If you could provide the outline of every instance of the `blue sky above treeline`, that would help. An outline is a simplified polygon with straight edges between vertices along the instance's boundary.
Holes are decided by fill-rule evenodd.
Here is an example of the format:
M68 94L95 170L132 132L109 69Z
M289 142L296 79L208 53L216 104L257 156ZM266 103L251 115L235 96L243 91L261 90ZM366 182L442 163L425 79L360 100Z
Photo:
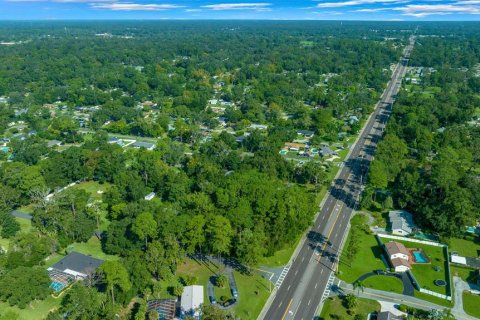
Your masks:
M276 0L261 2L233 0L85 0L0 0L0 20L36 20L93 19L189 19L193 20L204 19L253 19L294 20L383 20L387 21L402 20L472 20L476 21L480 20L480 0L325 0Z

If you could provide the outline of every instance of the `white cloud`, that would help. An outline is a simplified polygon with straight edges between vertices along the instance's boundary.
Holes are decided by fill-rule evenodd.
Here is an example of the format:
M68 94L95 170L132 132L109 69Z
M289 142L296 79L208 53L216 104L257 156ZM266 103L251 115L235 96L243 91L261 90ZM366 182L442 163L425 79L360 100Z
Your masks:
M122 3L117 2L113 3L95 3L91 4L92 7L98 9L107 9L117 11L159 11L171 9L183 8L184 6L175 5L169 4L150 4L128 3Z
M393 9L391 8L365 8L363 9L359 9L351 11L354 12L359 12L368 13L379 12Z
M403 15L409 16L420 17L424 17L432 15L445 15L457 13L458 14L480 14L480 6L470 5L441 4L434 5L422 4L417 4L415 5L408 5L404 7L394 8L392 9L397 11L401 11Z
M271 6L271 3L231 3L227 4L219 4L205 5L201 7L213 10L252 10L263 11L270 10L269 6Z
M188 12L200 12L204 11L202 9L198 9L197 7L197 9L193 8L194 9L186 9L183 11Z
M313 12L311 13L322 15L341 15L345 14L343 12L335 11L323 11L319 12Z
M465 0L463 1L458 1L453 4L460 5L480 5L480 0Z
M330 2L325 2L317 4L316 8L337 8L342 7L355 6L369 4L389 4L393 3L397 4L400 3L409 2L411 1L397 0L348 0L350 1Z

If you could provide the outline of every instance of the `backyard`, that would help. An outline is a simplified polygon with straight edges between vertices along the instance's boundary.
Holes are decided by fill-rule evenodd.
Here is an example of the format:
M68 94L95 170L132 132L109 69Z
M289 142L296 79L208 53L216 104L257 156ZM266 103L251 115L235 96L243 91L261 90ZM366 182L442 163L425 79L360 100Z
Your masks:
M450 282L446 274L446 264L448 263L445 259L443 248L429 245L405 241L397 241L403 244L408 248L413 248L422 249L430 261L430 263L423 264L412 264L412 272L421 287L442 294L448 294L447 290L448 286L444 287L439 287L434 284L434 280L441 279Z
M453 238L449 240L449 252L457 252L459 256L472 257L476 257L480 256L480 237L472 235L469 237L473 240L462 239L458 238Z

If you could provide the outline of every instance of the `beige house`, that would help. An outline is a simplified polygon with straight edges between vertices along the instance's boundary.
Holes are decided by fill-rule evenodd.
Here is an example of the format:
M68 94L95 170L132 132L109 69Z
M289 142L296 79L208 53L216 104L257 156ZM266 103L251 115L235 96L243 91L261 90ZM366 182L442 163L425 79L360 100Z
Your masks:
M385 244L385 248L388 258L396 272L405 272L411 269L411 266L409 262L410 258L409 252L406 247L402 244L397 242L392 241Z

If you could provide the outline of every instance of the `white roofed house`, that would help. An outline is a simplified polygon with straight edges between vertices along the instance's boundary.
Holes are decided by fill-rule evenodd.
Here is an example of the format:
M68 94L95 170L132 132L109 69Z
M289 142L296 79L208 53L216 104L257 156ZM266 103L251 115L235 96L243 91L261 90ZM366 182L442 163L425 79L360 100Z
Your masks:
M395 210L389 212L389 219L391 226L392 234L405 236L411 234L415 230L416 226L413 220L412 216L409 212L401 210Z
M137 149L144 148L150 151L154 149L156 145L153 143L137 141L131 145L132 147Z
M185 286L181 297L180 310L180 315L183 320L187 316L193 317L195 319L200 319L200 308L204 301L204 290L203 286L197 285L190 286Z

